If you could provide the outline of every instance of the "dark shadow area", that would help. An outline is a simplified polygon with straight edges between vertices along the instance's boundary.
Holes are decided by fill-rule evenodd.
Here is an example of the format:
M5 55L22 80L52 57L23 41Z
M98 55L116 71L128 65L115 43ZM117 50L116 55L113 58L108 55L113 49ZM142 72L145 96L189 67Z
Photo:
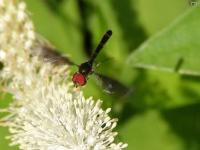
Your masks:
M140 109L136 107L135 107L131 104L128 102L129 103L125 103L125 106L124 104L123 109L120 115L119 114L115 114L112 116L119 118L119 121L118 121L120 125L121 125L125 124L128 120L132 118L136 115L144 112L145 111L144 109Z
M138 74L136 78L133 82L132 85L137 85L137 87L135 87L134 96L133 95L134 100L131 100L132 105L136 106L142 109L153 108L155 108L160 109L164 107L167 102L168 104L169 99L170 99L166 90L165 88L164 90L162 83L161 83L157 80L156 79L152 80L148 73L144 70L143 69L139 69L138 72ZM149 101L150 100L152 101Z
M191 85L192 84L200 84L200 77L196 76L188 76L184 75L180 77L182 78L180 79L182 79L184 84L182 84L181 88L180 86L180 90L181 90L183 95L190 100L192 99L194 103L195 102L200 102L200 94L198 90L194 90Z
M192 76L186 75L182 75L181 77L183 80L196 82L200 83L200 76Z
M60 8L60 4L61 6L64 1L65 0L43 0L47 5L49 9L53 12L57 12L58 13Z
M82 29L81 32L82 30L83 42L83 47L85 52L88 57L90 57L92 54L92 34L89 29L88 18L89 20L90 16L91 13L89 8L91 8L89 4L90 3L86 3L88 2L84 0L77 0L79 11L79 13L82 25Z
M200 102L200 93L199 93L196 91L195 91L189 87L185 85L181 87L182 94L187 98L190 100L192 100L192 102Z
M184 140L185 146L185 150L199 150L200 148L200 103L196 103L198 104L193 104L181 107L168 110L162 112L163 117L167 120L170 125L172 130Z
M119 0L111 0L113 8L114 9L117 16L118 22L123 32L123 37L128 46L128 50L131 51L138 47L147 37L146 33L145 32L139 23L136 11L134 9L134 1L132 0L123 0L125 1Z
M140 69L139 71L138 69L138 74L135 80L132 84L134 88L134 90L132 94L126 99L123 105L123 109L120 115L120 123L124 123L130 119L135 114L137 114L146 111L147 109L151 109L153 108L157 109L161 109L165 108L166 104L169 102L170 98L166 90L166 89L161 88L164 87L156 80L150 80L149 81L147 72L144 70Z
M4 65L0 60L0 71L3 69Z

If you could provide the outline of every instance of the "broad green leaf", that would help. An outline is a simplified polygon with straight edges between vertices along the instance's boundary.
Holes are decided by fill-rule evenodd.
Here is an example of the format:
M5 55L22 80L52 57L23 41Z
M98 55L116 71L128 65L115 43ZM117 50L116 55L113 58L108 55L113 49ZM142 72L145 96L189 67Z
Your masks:
M151 35L158 32L159 31L163 28L165 27L173 20L182 13L184 12L190 7L189 2L188 0L169 0L165 1L161 0L137 0L135 7L137 11L139 20L143 26L148 35Z
M176 71L182 74L200 75L200 52L199 54L200 44L199 40L200 38L200 6L195 8L191 9L177 20L167 28L158 34L151 38L137 49L137 51L133 52L128 61L131 66L136 67L164 70L172 72Z

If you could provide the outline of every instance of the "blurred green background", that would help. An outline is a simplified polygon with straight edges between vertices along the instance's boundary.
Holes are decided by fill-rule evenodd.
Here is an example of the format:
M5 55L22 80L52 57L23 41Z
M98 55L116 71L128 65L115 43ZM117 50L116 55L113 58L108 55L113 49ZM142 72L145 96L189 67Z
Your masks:
M200 45L198 44L200 37L200 6L190 6L189 0L129 0L30 0L26 0L30 14L36 27L36 31L47 39L62 53L70 57L70 59L79 64L85 61L97 45L104 32L108 29L113 29L113 35L99 56L97 61L103 64L96 70L118 81L129 88L128 94L126 93L120 95L114 94L108 94L104 92L101 87L96 84L94 75L83 89L86 97L92 96L96 99L103 99L105 109L111 106L112 110L111 116L119 118L117 130L119 133L117 140L129 143L128 150L200 150L200 79L199 74L200 68L200 60L198 60ZM0 127L0 150L13 150L18 148L8 146L9 141L4 138L9 135L7 129ZM10 101L10 96L6 96L2 93L0 101L0 107L2 108L8 105ZM169 72L163 71L165 67L174 71ZM186 68L186 75L184 69L182 72L181 68ZM149 69L154 67L151 66L155 66L156 70ZM141 65L148 66L140 68ZM104 62L107 58L110 60ZM137 50L141 50L139 54ZM180 60L184 60L182 64Z

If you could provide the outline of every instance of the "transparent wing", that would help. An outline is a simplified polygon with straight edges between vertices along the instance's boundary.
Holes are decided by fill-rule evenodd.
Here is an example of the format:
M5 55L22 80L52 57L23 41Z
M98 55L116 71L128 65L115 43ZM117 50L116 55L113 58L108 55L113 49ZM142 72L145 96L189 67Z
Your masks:
M122 96L126 94L129 90L130 89L118 81L107 76L103 75L99 73L94 73L97 77L97 83L100 84L106 93L113 94L120 96Z
M39 56L42 59L46 62L48 62L52 63L56 65L62 65L66 64L71 65L76 65L75 63L71 61L68 57L64 56L58 52L58 50L54 47L45 39L42 36L38 35L37 36L37 40L35 46L32 50L32 54L35 55Z

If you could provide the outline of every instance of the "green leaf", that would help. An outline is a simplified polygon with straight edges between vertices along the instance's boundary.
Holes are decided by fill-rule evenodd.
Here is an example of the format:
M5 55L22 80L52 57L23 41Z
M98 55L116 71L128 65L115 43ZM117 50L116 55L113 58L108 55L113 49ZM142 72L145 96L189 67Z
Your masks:
M145 29L145 30L148 34L149 35L156 33L166 26L173 20L182 13L186 11L189 6L189 2L186 0L175 0L177 1L171 0L164 1L160 0L137 0L137 2L135 6L136 9L137 7L138 16L139 20ZM138 34L137 36L134 37L138 37ZM131 1L136 1L134 0L133 0Z
M152 69L164 70L172 72L176 71L182 74L200 75L200 52L199 54L200 44L199 40L200 38L200 6L195 8L191 9L177 20L167 28L163 31L151 38L137 49L137 51L133 52L128 61L132 65L130 66L136 67Z

